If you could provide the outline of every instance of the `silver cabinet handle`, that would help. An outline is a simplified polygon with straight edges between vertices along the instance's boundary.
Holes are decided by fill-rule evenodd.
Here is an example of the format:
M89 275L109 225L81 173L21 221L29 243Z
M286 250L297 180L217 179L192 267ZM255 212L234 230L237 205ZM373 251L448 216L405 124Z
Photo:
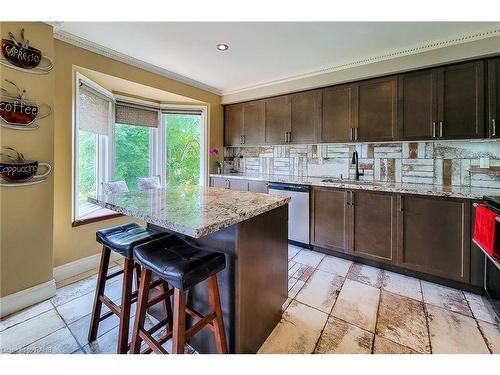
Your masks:
M285 132L285 138L284 142L287 143L288 141L288 132Z
M399 211L402 212L404 211L404 200L403 196L400 196L400 204Z
M354 128L354 140L358 140L358 128Z
M436 138L436 123L434 120L432 123L432 138Z
M230 189L230 182L227 178L226 181L226 189Z
M443 121L440 121L439 124L439 138L442 138L443 136Z
M292 142L291 141L291 132L288 132L288 143Z
M350 140L353 141L354 139L354 137L353 133L354 135L353 131L354 133L354 128L351 127L350 130Z
M246 138L245 140L245 135L242 135L242 144L245 144Z
M494 137L496 137L496 119L492 119L492 131L491 135Z

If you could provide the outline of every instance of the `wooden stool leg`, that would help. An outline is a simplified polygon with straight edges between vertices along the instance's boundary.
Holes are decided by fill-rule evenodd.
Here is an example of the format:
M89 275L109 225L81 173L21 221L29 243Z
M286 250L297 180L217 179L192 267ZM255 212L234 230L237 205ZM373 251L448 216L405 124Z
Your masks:
M211 310L215 312L216 316L214 322L215 330L214 334L216 343L217 350L219 354L227 354L227 344L223 320L223 316L221 308L220 298L217 280L217 275L213 275L208 278L208 294Z
M166 313L168 320L168 326L169 332L172 332L173 328L173 316L171 304L170 296L167 296L164 300L164 305ZM161 286L162 292L162 293L166 293L169 291L169 287L167 282L162 282Z
M139 289L136 312L132 340L130 350L130 354L135 354L140 353L140 347L142 340L139 335L139 330L143 328L147 310L148 308L149 288L151 277L151 271L143 267L141 274L140 284Z
M172 348L173 354L184 354L185 348L186 315L186 293L174 287L174 306L173 327Z
M90 328L89 327L88 341L90 342L94 341L97 337L98 328L101 314L102 304L100 297L104 295L104 291L106 283L106 279L109 266L110 256L111 250L105 246L103 246L101 256L96 289L94 302Z
M136 279L136 289L139 290L140 281L141 273L141 267L140 265L136 263L135 265Z
M128 350L128 342L129 328L131 304L131 299L133 279L133 275L135 266L133 261L125 257L124 264L124 268L122 292L122 297L121 299L119 331L117 353L120 354L126 354Z

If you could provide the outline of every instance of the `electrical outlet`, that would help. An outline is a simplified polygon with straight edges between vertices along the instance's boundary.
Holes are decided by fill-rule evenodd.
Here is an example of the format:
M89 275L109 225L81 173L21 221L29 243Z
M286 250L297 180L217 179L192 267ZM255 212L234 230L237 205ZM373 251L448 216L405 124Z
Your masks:
M484 157L480 158L480 168L486 168L486 169L490 168L490 158L488 157Z

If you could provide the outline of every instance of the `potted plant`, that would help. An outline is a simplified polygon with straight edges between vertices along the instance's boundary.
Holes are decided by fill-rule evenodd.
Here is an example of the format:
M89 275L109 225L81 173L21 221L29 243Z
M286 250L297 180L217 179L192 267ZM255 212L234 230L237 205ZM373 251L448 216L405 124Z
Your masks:
M215 156L219 155L219 150L216 148L214 148L209 150L209 155L211 156ZM217 173L220 174L222 173L222 165L220 161L216 160L215 164L216 162Z

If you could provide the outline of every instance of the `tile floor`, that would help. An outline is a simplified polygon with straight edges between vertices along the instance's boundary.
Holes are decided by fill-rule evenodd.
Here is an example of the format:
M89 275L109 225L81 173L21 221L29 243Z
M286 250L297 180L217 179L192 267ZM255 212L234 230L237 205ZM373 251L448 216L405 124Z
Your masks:
M500 354L500 330L494 319L488 302L481 296L446 287L296 247L289 246L289 297L284 306L283 318L260 349L259 353L495 353ZM119 320L115 317L103 321L99 327L98 338L93 344L86 341L96 281L96 275L94 270L59 283L56 296L49 300L2 319L0 323L0 353L71 353L78 354L115 353ZM121 279L117 278L108 285L106 292L113 300L120 301ZM148 326L157 323L153 317L148 317ZM195 352L188 345L187 352ZM116 262L114 267L121 267L120 263Z

